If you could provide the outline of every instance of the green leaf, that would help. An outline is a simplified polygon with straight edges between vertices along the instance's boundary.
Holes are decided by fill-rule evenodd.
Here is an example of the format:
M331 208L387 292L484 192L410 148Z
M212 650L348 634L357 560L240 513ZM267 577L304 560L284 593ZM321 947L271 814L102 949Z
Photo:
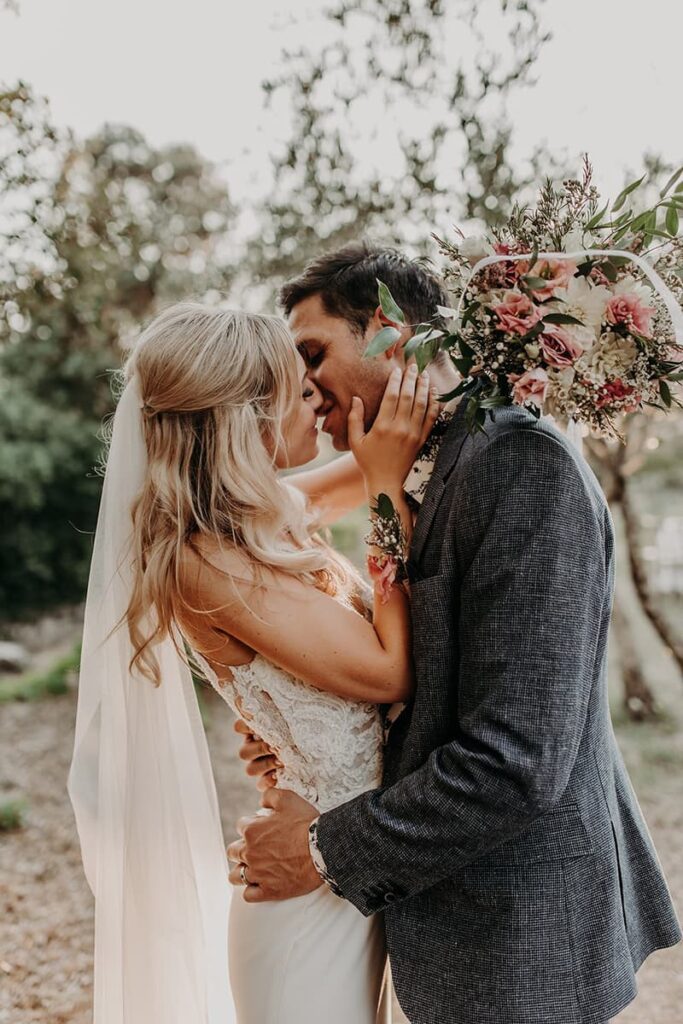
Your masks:
M645 211L634 218L628 227L634 233L636 233L644 227L648 221L651 211Z
M668 379L676 383L683 383L683 371L668 375Z
M579 319L568 314L558 313L549 313L543 317L544 322L554 324L571 324L583 326L583 322Z
M510 400L502 395L495 395L480 400L479 404L481 409L490 409L507 406L510 404Z
M609 259L603 263L599 264L599 268L607 279L612 283L616 282L618 277L616 268Z
M400 331L394 327L385 327L376 334L371 340L364 353L364 358L370 358L378 355L386 351L400 339Z
M665 224L667 232L673 237L677 237L679 226L679 214L677 209L673 205L667 210Z
M589 219L589 221L584 225L583 230L590 230L598 225L609 208L609 201L605 206Z
M403 312L394 299L387 285L377 278L379 302L383 313L392 323L397 323L405 325L405 317Z
M647 175L645 173L641 178L631 183L622 190L617 197L611 208L613 213L618 211L623 205L627 197L641 185Z
M522 277L521 280L528 289L532 290L546 288L549 282L544 278L526 275Z
M463 380L455 389L443 395L438 396L441 403L446 403L466 393L475 386L475 382L471 380Z
M674 173L667 182L663 188L660 193L660 197L664 197L669 191L676 183L683 172L683 167L679 167Z
M388 519L392 519L395 513L394 505L391 499L387 494L382 492L377 496L376 509L377 513L381 518Z
M659 389L662 400L667 409L670 409L672 404L672 398L671 391L667 383L662 378L659 382Z
M436 356L439 350L438 339L434 339L422 345L415 351L415 358L419 373L422 373L426 367Z

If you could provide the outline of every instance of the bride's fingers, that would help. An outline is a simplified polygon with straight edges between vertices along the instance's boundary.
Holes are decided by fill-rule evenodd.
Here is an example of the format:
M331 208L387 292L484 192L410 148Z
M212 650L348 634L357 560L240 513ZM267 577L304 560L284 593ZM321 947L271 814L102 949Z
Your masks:
M414 428L419 431L422 427L429 403L430 385L429 370L425 370L419 377L416 384L411 418Z
M441 411L442 407L438 397L438 389L430 387L428 404L425 413L420 441L421 446L425 443L435 424Z
M277 784L277 779L276 772L272 771L267 773L259 778L257 782L257 788L260 792L264 792L270 788L274 788Z
M402 386L402 375L400 367L396 367L392 372L388 380L375 422L374 426L380 426L389 422L395 417Z
M233 727L234 731L248 738L253 739L257 738L247 723L241 719L237 719L234 723Z
M418 372L416 364L412 362L405 369L403 374L400 393L396 409L396 416L401 417L410 418L412 413L418 380Z
M275 756L269 755L254 760L248 763L246 767L246 774L252 777L260 777L274 771L282 765Z
M348 440L351 451L354 451L360 443L365 435L364 424L364 402L357 396L353 396L351 407L347 421L347 432Z

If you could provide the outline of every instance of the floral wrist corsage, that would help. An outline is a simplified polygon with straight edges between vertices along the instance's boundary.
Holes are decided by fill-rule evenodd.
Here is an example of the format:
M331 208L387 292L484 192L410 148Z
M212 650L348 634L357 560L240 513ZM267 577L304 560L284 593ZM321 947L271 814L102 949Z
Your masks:
M393 586L401 583L408 578L407 565L407 539L400 517L388 495L380 493L375 501L370 503L370 517L371 531L365 538L366 543L380 552L367 555L368 571L373 582L378 589L381 602L386 604Z

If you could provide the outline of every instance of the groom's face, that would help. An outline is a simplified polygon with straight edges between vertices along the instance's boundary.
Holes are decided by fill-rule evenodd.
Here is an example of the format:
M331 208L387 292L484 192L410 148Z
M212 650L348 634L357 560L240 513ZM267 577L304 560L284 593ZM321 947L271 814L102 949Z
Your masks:
M289 315L289 324L300 352L308 366L308 375L322 393L322 402L318 415L323 418L322 429L332 437L334 449L342 451L348 449L347 422L353 396L358 395L364 402L366 430L371 425L377 413L388 378L395 365L402 364L401 356L390 354L371 359L363 359L363 353L369 341L383 327L378 311L374 314L362 336L344 318L328 314L319 295L312 295L295 305Z

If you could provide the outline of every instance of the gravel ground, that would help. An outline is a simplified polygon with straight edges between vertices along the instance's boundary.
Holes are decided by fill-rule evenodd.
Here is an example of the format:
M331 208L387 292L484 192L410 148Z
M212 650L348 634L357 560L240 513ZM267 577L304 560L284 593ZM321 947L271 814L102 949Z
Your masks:
M92 899L82 873L79 850L65 783L72 745L75 698L74 693L37 702L0 705L0 802L19 796L28 801L25 829L0 835L0 917L3 926L0 944L0 1024L88 1024L91 1020ZM636 781L636 787L679 908L683 908L683 855L681 849L683 806L680 781L683 776L683 752L678 725L670 720L667 727L625 727L621 732L624 751ZM640 997L618 1019L619 1024L680 1024L683 1012L683 951L679 948L652 956L640 974ZM254 794L236 756L237 738L232 731L232 719L220 698L211 693L206 697L210 720L208 732L227 840L235 818L255 806Z

